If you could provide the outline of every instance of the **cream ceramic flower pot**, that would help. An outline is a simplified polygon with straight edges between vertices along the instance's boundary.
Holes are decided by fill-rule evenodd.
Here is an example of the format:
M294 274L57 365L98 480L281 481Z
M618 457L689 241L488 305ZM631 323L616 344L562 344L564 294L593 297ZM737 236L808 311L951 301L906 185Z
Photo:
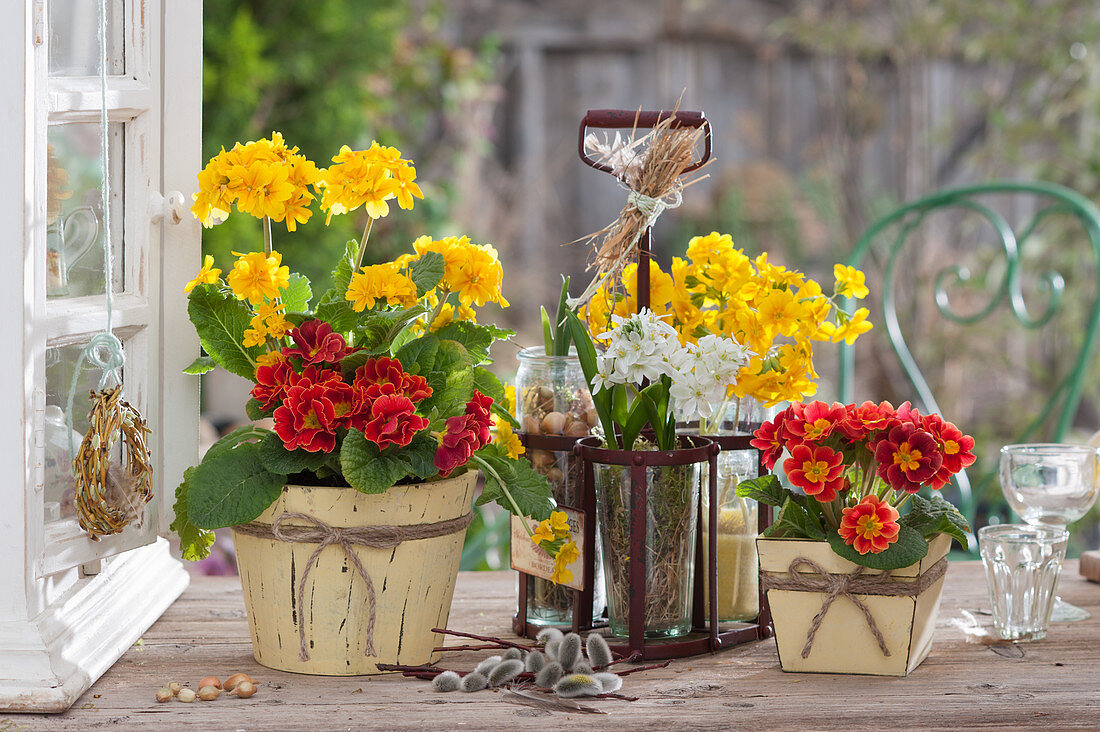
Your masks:
M803 655L814 618L820 613L827 598L826 592L773 589L767 591L781 666L784 671L905 676L922 662L930 651L945 576L939 576L915 596L896 596L852 593L868 608L889 654L883 652L862 609L845 596L837 596L823 616L808 653ZM836 555L827 542L798 539L772 539L759 537L757 541L760 569L782 583L788 579L792 561L801 557L811 560L831 575L847 575L857 570L859 566ZM916 582L945 556L950 546L950 538L942 533L930 542L928 554L918 563L890 572L897 582ZM804 565L799 567L799 574L818 580L819 576L804 570ZM874 577L882 573L865 568L863 576Z
M348 544L371 579L375 592L374 655L366 655L369 608L367 584L340 542L323 547L303 586L304 607L298 607L299 582L320 542L286 542L234 529L235 549L256 660L263 665L285 671L324 675L354 675L378 673L376 663L423 664L436 659L431 650L442 643L442 636L429 631L447 624L465 533L465 526L446 535L405 541L390 549ZM470 513L477 472L472 470L456 477L427 484L393 487L381 494L367 495L350 488L286 486L280 498L248 527L268 528L284 514L305 514L331 527L412 526L458 519ZM315 528L310 522L296 517L282 520L290 530ZM301 659L299 621L303 623L308 660Z

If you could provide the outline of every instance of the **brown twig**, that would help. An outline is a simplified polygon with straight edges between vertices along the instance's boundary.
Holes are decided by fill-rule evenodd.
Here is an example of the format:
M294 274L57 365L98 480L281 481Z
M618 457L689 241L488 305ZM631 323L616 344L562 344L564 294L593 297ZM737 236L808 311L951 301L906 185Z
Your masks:
M667 667L671 662L671 658L661 663L637 667L618 672L614 672L620 677L639 672Z
M413 666L398 664L377 663L376 665L379 671L385 671L420 672L426 672L441 673L444 669L440 669L430 665L421 665Z
M450 629L433 628L431 632L447 635L472 639L488 643L495 643L506 648L514 648L525 651L537 650L539 646L524 645L503 639L487 636L483 636L475 634L449 630Z
M482 645L443 646L434 648L432 652L470 651L487 650L497 650L507 648L507 646L496 644L486 644Z

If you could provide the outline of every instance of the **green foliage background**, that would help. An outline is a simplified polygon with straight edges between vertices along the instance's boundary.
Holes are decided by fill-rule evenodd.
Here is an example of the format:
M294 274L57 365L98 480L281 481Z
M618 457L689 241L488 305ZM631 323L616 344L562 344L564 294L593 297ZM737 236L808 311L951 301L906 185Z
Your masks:
M320 167L326 167L343 144L362 150L373 140L397 147L415 162L425 197L411 212L402 211L376 223L364 263L384 261L409 248L415 236L445 229L455 192L448 184L448 174L465 150L458 142L463 101L477 96L491 78L494 53L491 43L475 51L450 44L439 31L446 5L369 0L206 0L204 6L203 147L204 161L238 141L254 140L278 131ZM359 237L367 220L362 210L333 218L328 227L315 207L313 218L291 237L278 223L274 228L274 245L295 270L321 285L349 239ZM259 248L262 241L259 220L234 214L224 223L204 232L203 247L223 268L232 260L230 252Z

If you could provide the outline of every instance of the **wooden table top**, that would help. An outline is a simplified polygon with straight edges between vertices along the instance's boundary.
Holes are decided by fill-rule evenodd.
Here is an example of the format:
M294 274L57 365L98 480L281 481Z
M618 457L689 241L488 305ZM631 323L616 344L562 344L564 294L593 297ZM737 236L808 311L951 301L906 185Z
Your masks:
M268 670L253 661L238 578L196 578L180 600L67 713L59 715L0 715L0 730L53 730L201 728L205 730L382 729L389 730L514 729L670 729L943 729L995 728L1100 729L1100 586L1080 578L1075 560L1065 566L1059 593L1067 600L1092 611L1094 617L1083 622L1054 625L1046 640L997 650L968 642L951 620L963 618L961 610L987 607L983 570L979 562L951 563L932 651L925 663L906 678L781 673L773 640L750 643L717 654L673 661L668 668L627 676L622 693L640 697L639 701L600 700L588 703L605 711L607 716L547 711L506 702L495 692L439 694L427 682L393 675L349 678L313 677ZM517 584L512 572L461 573L449 622L452 629L508 637ZM249 699L223 698L211 703L155 703L154 690L173 679L195 683L206 674L223 678L240 670L258 680L259 692ZM490 652L448 653L443 666L467 670Z

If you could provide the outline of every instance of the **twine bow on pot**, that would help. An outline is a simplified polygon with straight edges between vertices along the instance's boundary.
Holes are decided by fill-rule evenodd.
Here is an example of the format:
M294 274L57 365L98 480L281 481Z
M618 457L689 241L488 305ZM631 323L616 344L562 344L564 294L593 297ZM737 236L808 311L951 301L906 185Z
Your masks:
M870 610L857 595L900 596L917 596L946 574L947 558L942 558L912 581L906 581L893 578L889 570L877 575L863 576L866 567L861 566L849 574L831 574L819 564L805 557L797 557L791 561L786 574L761 570L760 579L765 590L781 590L826 593L820 610L811 622L801 656L804 660L809 656L818 630L827 612L838 597L845 597L861 610L884 656L888 658L891 654ZM804 568L808 573L800 573L799 568Z
M271 525L252 523L235 527L236 531L252 536L290 543L318 543L306 564L296 590L300 644L299 661L309 661L310 657L305 632L304 607L304 592L309 575L314 566L318 564L321 553L329 546L338 545L343 549L351 564L365 581L368 601L368 615L364 656L377 656L374 646L374 628L376 616L376 594L372 579L355 551L353 546L362 546L379 549L391 549L406 541L441 537L466 530L474 515L469 512L462 516L437 522L403 526L334 527L306 513L282 513ZM292 520L307 522L313 526L301 526L285 523Z

